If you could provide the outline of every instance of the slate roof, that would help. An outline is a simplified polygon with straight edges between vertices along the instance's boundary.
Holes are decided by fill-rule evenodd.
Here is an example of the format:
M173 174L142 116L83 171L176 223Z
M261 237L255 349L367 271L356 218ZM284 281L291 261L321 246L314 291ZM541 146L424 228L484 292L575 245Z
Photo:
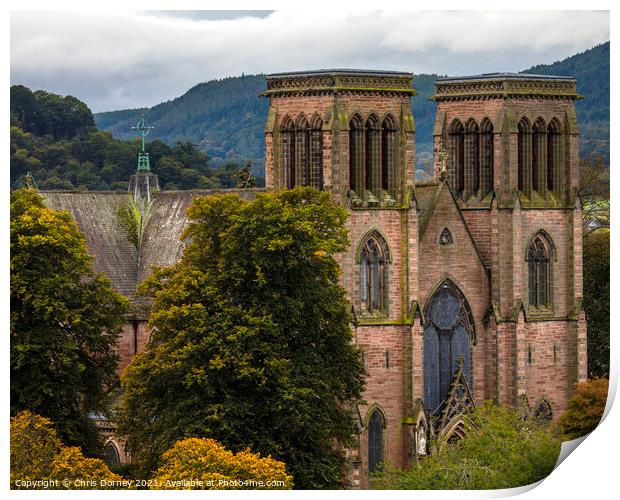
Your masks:
M443 185L441 182L432 183L416 184L415 189L415 198L418 209L418 228L420 237L423 235L429 220L433 212L434 207L438 198Z
M118 209L129 201L130 194L119 192L86 192L44 191L40 192L49 208L57 210L67 210L75 219L80 229L84 233L89 250L93 257L93 266L96 271L101 272L110 278L115 289L132 300L134 306L141 306L145 302L136 297L136 286L148 276L151 266L165 267L174 263L181 257L183 247L180 236L187 223L186 211L196 196L227 194L237 194L247 200L253 199L261 189L219 190L164 191L156 193L146 221L139 252L130 241L118 221Z

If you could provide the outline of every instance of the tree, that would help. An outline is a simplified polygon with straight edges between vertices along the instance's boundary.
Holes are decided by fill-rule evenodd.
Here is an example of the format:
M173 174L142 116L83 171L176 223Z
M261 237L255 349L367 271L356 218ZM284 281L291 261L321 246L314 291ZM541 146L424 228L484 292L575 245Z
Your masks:
M291 489L293 485L292 477L286 473L285 464L270 457L263 457L246 449L235 454L213 439L189 438L178 442L163 455L162 465L153 476L159 489Z
M119 410L119 432L127 436L129 446L144 473L159 466L161 454L175 442L186 437L212 437L235 452L247 448L287 463L299 488L331 488L341 485L343 458L340 446L350 444L356 425L350 408L359 400L365 378L359 350L351 343L351 314L344 290L338 283L340 268L333 254L346 250L348 244L345 226L346 210L333 204L330 195L308 187L269 194L259 194L254 202L245 202L235 195L196 198L188 213L191 222L184 235L187 245L180 261L168 269L156 270L140 289L154 296L149 325L154 329L147 348L135 357L122 380L124 395Z
M590 376L596 377L607 376L609 372L610 352L609 348L610 342L610 230L605 228L600 228L584 236L583 270L584 304L588 320L587 345L588 369Z
M24 411L11 418L10 429L10 464L11 488L22 489L43 489L41 481L55 481L53 489L102 489L107 487L102 481L119 481L123 479L111 472L102 460L84 457L79 448L63 446L54 429L52 421L28 411ZM27 482L39 482L39 485L30 483Z
M594 430L598 425L603 415L607 400L608 394L608 380L604 378L599 378L583 382L578 384L569 401L567 411L560 417L559 424L566 440L571 440L585 435Z
M610 211L609 200L610 196L609 173L609 167L605 165L603 157L598 156L591 160L587 161L582 159L579 163L580 185L580 193L583 204L583 219L585 224L592 224L596 227L609 227L610 221Z
M89 412L104 412L106 392L117 384L115 346L128 304L126 299L112 290L110 280L93 271L85 240L69 213L45 209L42 198L29 189L11 192L10 220L11 254L10 262L11 280L10 286L11 308L10 322L11 374L11 415L23 410L30 410L56 421L61 439L67 444L80 446L89 455L98 453L100 443L97 429L88 417Z
M488 489L509 488L527 485L543 479L553 470L559 455L561 443L552 433L551 428L530 417L525 419L519 411L497 406L488 402L472 415L468 432L463 439L452 444L448 444L438 453L427 457L407 471L392 469L377 474L372 481L374 487L392 489Z

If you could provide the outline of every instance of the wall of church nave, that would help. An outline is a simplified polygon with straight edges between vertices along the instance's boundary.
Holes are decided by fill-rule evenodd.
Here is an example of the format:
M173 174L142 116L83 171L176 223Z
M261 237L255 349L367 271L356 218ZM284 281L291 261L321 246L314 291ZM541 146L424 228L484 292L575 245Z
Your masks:
M130 363L133 358L137 353L142 351L149 340L150 336L150 331L145 321L132 321L124 324L117 346L117 353L119 357L118 373L122 374Z

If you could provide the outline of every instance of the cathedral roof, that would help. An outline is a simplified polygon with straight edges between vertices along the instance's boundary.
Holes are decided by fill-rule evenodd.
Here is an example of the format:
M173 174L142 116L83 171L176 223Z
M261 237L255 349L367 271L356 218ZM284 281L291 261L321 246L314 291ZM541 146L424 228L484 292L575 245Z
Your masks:
M228 189L222 190L162 191L155 194L146 221L139 246L133 243L119 213L122 208L128 206L132 199L126 192L89 192L41 191L47 207L57 210L66 210L73 216L84 235L90 252L93 257L93 268L109 277L115 290L131 299L135 307L134 313L139 317L141 305L144 305L144 300L136 297L136 286L149 275L151 266L166 267L178 261L183 251L183 244L179 239L187 223L186 212L195 196L226 194L237 194L246 200L254 198L259 189L247 189L239 190Z

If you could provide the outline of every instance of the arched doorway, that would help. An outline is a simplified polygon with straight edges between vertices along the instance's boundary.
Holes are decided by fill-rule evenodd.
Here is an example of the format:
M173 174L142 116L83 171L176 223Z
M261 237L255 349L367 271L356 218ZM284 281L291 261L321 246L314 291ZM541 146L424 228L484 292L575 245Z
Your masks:
M426 408L430 410L432 414L437 415L449 391L452 379L457 369L459 356L463 359L463 373L471 387L471 340L473 336L473 325L472 316L467 302L462 294L451 281L446 280L435 292L427 303L425 314L426 321L424 329L424 403Z
M109 467L118 467L120 464L120 458L118 450L115 444L110 440L105 447L105 460Z

